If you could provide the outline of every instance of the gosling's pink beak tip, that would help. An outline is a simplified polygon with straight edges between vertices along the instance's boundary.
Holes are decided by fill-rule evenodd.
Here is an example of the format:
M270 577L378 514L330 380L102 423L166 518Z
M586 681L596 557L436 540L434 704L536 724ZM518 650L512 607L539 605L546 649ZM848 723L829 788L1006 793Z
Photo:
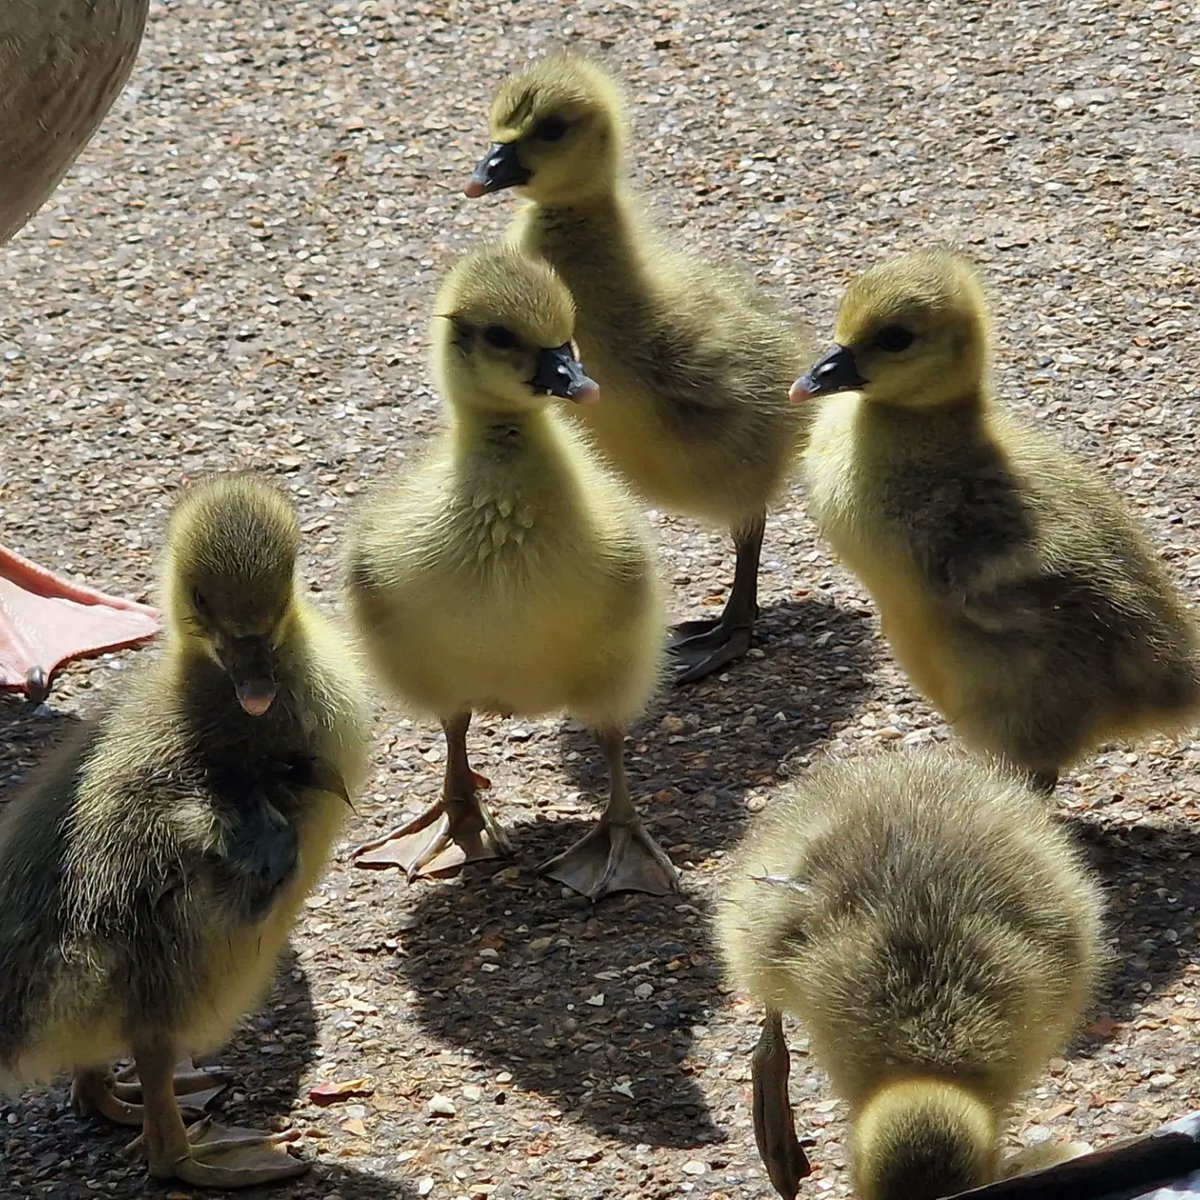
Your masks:
M486 184L480 181L472 179L464 186L463 193L464 196L471 199L478 198L486 194L487 189Z
M579 387L570 397L573 402L579 404L590 404L599 401L601 393L599 385L593 381L589 381Z
M243 691L239 689L238 694L238 699L241 706L246 713L254 717L261 717L269 710L274 700L276 693L275 688L268 691Z
M809 400L813 394L804 384L804 380L797 380L790 389L789 394L789 399L791 403L796 404Z

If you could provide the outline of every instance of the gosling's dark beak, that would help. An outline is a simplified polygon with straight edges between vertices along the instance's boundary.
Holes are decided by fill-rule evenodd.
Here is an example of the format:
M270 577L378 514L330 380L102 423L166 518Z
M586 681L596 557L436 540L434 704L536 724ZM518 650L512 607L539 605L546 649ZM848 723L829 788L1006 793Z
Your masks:
M239 703L246 713L258 718L268 711L277 693L274 660L270 639L263 635L228 639L224 646L222 656L226 670L233 682Z
M495 191L524 184L531 178L531 172L520 163L516 142L493 144L486 155L481 159L464 190L464 194L469 198L476 198Z
M537 369L530 385L535 391L571 400L576 403L589 403L599 399L600 391L598 384L586 375L580 363L575 357L568 342L556 348L540 350Z
M818 395L854 390L864 386L868 382L859 374L854 354L848 347L837 345L814 364L810 371L795 382L789 392L791 402L798 403Z

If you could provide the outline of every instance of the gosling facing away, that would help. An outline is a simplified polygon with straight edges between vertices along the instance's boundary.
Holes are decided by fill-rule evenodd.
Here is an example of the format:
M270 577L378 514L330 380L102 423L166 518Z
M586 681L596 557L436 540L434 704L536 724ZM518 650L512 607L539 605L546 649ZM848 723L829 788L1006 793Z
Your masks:
M164 593L167 637L161 658L122 689L120 700L18 795L0 817L0 1088L44 1081L61 1069L73 1070L76 1107L144 1128L140 1143L152 1175L202 1186L241 1187L300 1174L307 1166L274 1145L285 1137L202 1123L186 1129L177 1097L207 1080L172 1076L181 1054L214 1050L265 988L297 910L323 867L349 797L364 771L367 731L359 681L342 638L295 591L298 524L292 506L274 489L246 477L223 477L189 490L178 504L169 524ZM131 1052L141 1085L114 1084L106 1064Z
M826 766L774 798L733 857L715 929L729 976L765 1006L766 1018L754 1063L755 1126L761 1154L779 1194L791 1200L808 1166L793 1132L787 1089L789 1059L781 1014L792 1013L805 1025L815 1058L851 1109L853 1182L861 1200L930 1200L985 1183L999 1174L999 1127L1015 1098L1065 1045L1089 997L1102 962L1100 889L1036 792L999 768L936 751Z
M1146 537L1105 482L1044 434L1004 414L994 402L988 376L988 312L979 282L967 262L938 249L901 257L862 275L848 290L836 321L837 346L792 388L794 400L820 399L804 470L812 515L838 555L863 580L880 609L884 632L904 670L973 748L999 755L1049 790L1067 764L1105 740L1188 725L1200 710L1200 663L1195 622L1160 566Z
M663 894L677 888L675 869L638 820L624 774L624 730L643 710L660 675L665 621L647 530L635 502L552 404L554 398L589 405L605 402L574 356L572 298L550 267L508 248L474 253L450 272L438 296L432 328L432 367L450 410L450 425L421 465L384 487L365 507L351 538L349 584L352 609L371 661L414 711L439 718L448 744L442 797L415 820L363 848L362 865L397 863L413 878L424 871L509 853L509 842L478 794L484 781L469 766L465 737L475 711L529 717L566 710L595 730L609 769L611 793L600 827L542 870L593 899L622 888Z
M580 353L604 391L604 404L571 410L608 458L651 503L731 530L737 555L734 583L721 617L677 625L672 648L679 683L688 683L720 669L748 651L757 614L757 581L766 510L783 489L809 420L785 402L786 389L816 347L771 308L750 284L663 243L649 227L623 177L627 119L614 81L600 67L572 55L552 56L501 85L490 112L491 146L465 191L471 197L510 187L533 202L520 210L509 235L515 243L552 263L576 299Z

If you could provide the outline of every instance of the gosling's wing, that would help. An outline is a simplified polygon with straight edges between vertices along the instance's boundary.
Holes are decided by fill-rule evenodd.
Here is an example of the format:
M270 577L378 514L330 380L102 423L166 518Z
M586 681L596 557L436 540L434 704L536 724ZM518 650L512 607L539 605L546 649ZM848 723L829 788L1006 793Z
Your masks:
M295 826L257 789L242 800L235 819L227 830L219 854L214 858L213 869L222 906L236 923L253 924L269 911L280 891L294 875L299 859L299 844Z

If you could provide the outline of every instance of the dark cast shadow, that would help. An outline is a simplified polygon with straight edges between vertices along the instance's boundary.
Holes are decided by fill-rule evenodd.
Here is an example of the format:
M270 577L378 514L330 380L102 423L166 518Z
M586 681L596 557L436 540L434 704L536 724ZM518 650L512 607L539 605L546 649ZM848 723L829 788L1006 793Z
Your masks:
M783 765L818 750L838 727L859 710L879 647L873 618L867 609L847 609L815 596L804 601L779 603L761 612L755 639L764 654L747 656L729 667L726 678L715 676L686 687L666 686L628 736L627 765L631 790L653 835L670 851L698 860L733 844L748 814L742 799L750 789L770 788L780 780ZM561 758L568 776L600 806L608 788L605 767L591 732L574 723L564 723L560 735Z
M434 1038L467 1049L477 1058L513 1075L513 1087L551 1097L565 1119L626 1143L680 1147L724 1140L690 1071L691 1027L705 1024L720 999L717 989L719 970L709 945L706 914L686 893L665 897L626 893L594 905L529 869L592 827L589 821L566 820L509 825L519 865L476 864L466 867L459 878L424 883L405 936L405 954L397 962L415 996L413 1016Z

